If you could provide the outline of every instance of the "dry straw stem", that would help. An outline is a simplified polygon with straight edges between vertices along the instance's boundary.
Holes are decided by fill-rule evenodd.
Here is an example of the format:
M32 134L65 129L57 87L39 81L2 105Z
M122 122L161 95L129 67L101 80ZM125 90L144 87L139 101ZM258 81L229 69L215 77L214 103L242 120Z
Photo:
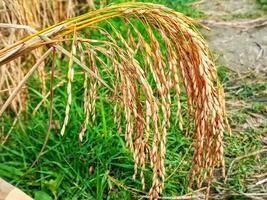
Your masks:
M188 176L189 187L202 187L204 180L208 183L207 191L208 193L215 167L223 163L223 133L228 124L225 117L224 97L223 90L218 80L216 70L207 46L199 32L194 27L193 22L190 18L163 6L154 4L132 2L105 7L62 22L35 33L5 48L0 51L0 65L9 63L18 57L44 46L53 46L70 60L68 76L68 95L66 111L67 118L71 101L71 87L73 75L72 64L76 63L80 66L85 74L84 87L84 104L85 120L79 135L81 141L88 125L89 113L94 121L94 118L97 84L108 89L115 105L115 121L118 125L118 129L125 132L126 143L132 152L135 164L134 171L134 179L140 168L140 178L145 190L144 169L148 159L153 172L149 195L151 199L157 199L164 186L165 174L164 162L166 155L167 130L170 126L171 105L177 105L177 119L181 130L183 129L182 110L180 101L181 89L179 84L182 84L187 96L188 114L187 130L191 120L194 124L194 130L190 134L194 141L194 151L191 170ZM120 31L113 27L107 20L116 17L122 17L128 27L127 40ZM85 28L97 31L106 39L99 40L90 38L86 38L78 34ZM68 43L70 39L73 43L72 52L68 52L61 44ZM112 28L109 32L98 26L98 22L105 22ZM0 111L0 116L19 90L20 86ZM142 31L147 33L145 38L141 31L131 21L139 21L142 25ZM150 73L155 86L152 86L147 78ZM67 127L68 119L64 119L63 128ZM120 125L122 114L125 126ZM164 42L164 52L159 40ZM68 39L68 34L76 36ZM171 97L174 90L176 98ZM77 51L75 56L73 48Z
M0 28L0 48L13 44L28 33L32 33L32 29L28 29L28 26L39 29L46 27L64 20L67 15L68 18L74 16L82 12L81 9L85 10L94 9L94 4L93 0L21 0L2 0L0 3L0 19L1 23ZM0 106L6 100L5 96L10 95L12 88L20 82L28 69L28 66L33 64L34 60L37 61L43 53L42 48L34 50L32 55L25 55L23 58L15 60L1 67L0 76L0 90L6 90L5 95L0 97ZM26 109L27 86L22 90L21 90L18 96L12 101L11 106L12 110L17 113ZM45 64L41 63L38 69L39 78L43 96L46 94L46 79ZM7 29L12 27L15 29Z

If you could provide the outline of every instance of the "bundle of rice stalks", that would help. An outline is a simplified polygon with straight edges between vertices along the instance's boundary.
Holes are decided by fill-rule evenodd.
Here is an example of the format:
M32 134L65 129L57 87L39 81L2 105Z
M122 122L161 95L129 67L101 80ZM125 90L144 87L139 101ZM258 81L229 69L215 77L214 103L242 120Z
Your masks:
M1 21L0 28L0 37L1 39L0 48L10 45L17 41L21 38L32 32L25 26L19 26L22 25L28 25L36 29L41 29L64 20L66 18L73 17L78 14L83 10L94 9L94 4L92 0L86 0L82 1L74 0L4 0L0 2L0 10L1 8L0 17ZM31 56L20 58L1 67L0 86L0 91L4 93L0 97L0 105L2 105L5 100L4 96L11 93L12 89L21 81L30 64L30 66L43 54L42 49L36 49ZM25 109L25 104L27 93L27 87L25 87L18 95L11 105L12 110L17 113L22 113ZM39 77L43 95L46 95L46 86L45 81L46 77L45 66L43 62L38 69ZM7 32L6 28L10 28ZM19 27L22 29L15 29Z
M180 98L182 90L186 92L188 109L186 127L188 130L191 120L194 124L194 130L189 135L193 137L194 143L194 152L192 162L192 168L188 176L189 187L201 187L204 182L208 184L207 193L210 188L211 179L214 173L214 167L221 165L224 170L223 149L223 132L226 124L223 89L218 81L217 73L206 43L194 27L193 21L189 18L164 6L146 3L124 3L96 10L74 18L69 19L35 33L5 48L0 51L0 65L7 64L11 62L22 55L31 54L34 50L42 48L47 50L43 54L18 84L0 110L0 117L26 82L45 60L55 63L57 51L68 58L67 93L65 116L60 135L64 135L69 119L70 108L72 103L72 89L74 72L74 63L79 66L84 74L84 108L85 118L80 130L79 138L82 142L89 121L94 122L96 113L95 108L97 97L97 90L104 86L112 97L114 105L114 120L118 127L118 131L124 131L126 143L132 153L135 164L134 169L134 179L140 168L140 179L145 190L144 168L148 160L152 169L152 184L149 192L151 199L157 199L164 186L165 176L165 167L164 162L166 154L167 131L170 125L171 106L176 105L176 116L179 122L179 129L184 130L181 102ZM122 19L124 29L115 28L110 21L113 18L117 20ZM94 38L95 33L101 34L101 38ZM100 26L106 24L105 28Z

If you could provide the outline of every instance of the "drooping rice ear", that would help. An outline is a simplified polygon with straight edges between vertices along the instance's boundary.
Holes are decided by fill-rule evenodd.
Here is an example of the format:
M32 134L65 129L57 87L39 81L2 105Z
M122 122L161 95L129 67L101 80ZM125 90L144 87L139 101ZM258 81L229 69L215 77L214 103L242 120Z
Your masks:
M194 27L192 20L179 13L160 5L133 2L109 6L102 9L93 11L81 16L69 19L32 35L12 45L0 50L0 63L7 63L19 56L49 43L70 58L68 73L68 96L64 121L61 133L64 133L68 120L71 102L71 89L73 74L73 63L75 62L89 74L85 76L84 87L88 87L86 79L90 80L86 99L84 128L80 135L80 141L88 124L89 112L94 119L97 85L106 87L114 97L115 109L115 122L119 123L119 116L124 115L124 126L118 125L119 129L125 132L126 143L132 153L135 164L133 179L138 173L138 167L141 168L140 175L143 188L145 187L144 173L146 157L149 157L150 164L152 171L152 184L149 192L151 199L157 199L164 186L165 176L165 166L164 161L166 156L167 130L171 125L169 121L172 102L176 99L177 116L180 129L187 128L187 135L193 138L194 151L192 161L192 167L188 177L188 187L201 187L206 179L208 184L207 194L209 192L211 180L215 167L219 164L224 164L223 157L223 132L225 128L225 112L223 91L218 81L215 67L206 44L202 37ZM87 53L80 53L80 59L75 55L77 38L73 37L72 54L55 42L70 34L83 30L84 28L99 30L103 37L101 40L79 39L79 43L86 43ZM130 39L127 40L121 30L116 29L108 20L115 17L122 17L129 28L126 34ZM183 124L180 94L183 88L187 97L187 125ZM110 28L108 32L96 26L100 22L106 22ZM132 25L131 20L139 21L142 28ZM175 91L176 98L171 98L171 91ZM98 54L102 54L106 60L102 60ZM85 59L89 60L89 68L86 65ZM146 37L142 35L140 29L146 33ZM194 125L191 132L190 126L192 121ZM1 116L6 107L0 110ZM149 149L148 156L144 149ZM152 80L148 80L150 75Z
M76 54L77 44L77 40L76 31L74 31L73 40L72 45L71 56L69 60L68 67L68 75L67 92L67 102L65 110L65 116L64 120L60 134L63 136L65 132L65 130L69 120L70 108L72 101L72 84L74 76L73 58Z

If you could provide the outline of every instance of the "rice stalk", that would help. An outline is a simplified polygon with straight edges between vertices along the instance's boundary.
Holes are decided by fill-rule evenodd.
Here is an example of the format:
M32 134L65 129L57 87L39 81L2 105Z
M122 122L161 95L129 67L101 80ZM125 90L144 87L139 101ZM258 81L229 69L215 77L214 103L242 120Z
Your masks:
M20 26L27 25L36 29L41 29L64 20L66 16L68 17L73 17L77 14L82 12L80 6L86 10L95 8L93 0L86 0L82 1L74 0L3 0L0 4L1 13L0 14L1 23ZM32 64L40 58L44 50L40 48L35 50L31 56L24 56L23 58L15 60L2 67L1 72L0 90L4 90L8 89L7 93L11 93L11 88L15 87L22 79L28 69L27 66ZM5 29L1 29L0 39L1 38L0 48L7 46L12 44L29 33L27 29L22 30L16 29L9 30ZM27 89L26 85L23 90L21 90L19 95L15 98L11 104L11 109L16 113L20 111L24 112L26 105ZM40 82L40 88L44 97L46 93L46 77L45 64L43 63L38 67L38 71ZM0 105L2 105L6 98L0 96ZM2 25L1 28L5 28Z
M15 43L0 50L0 64L8 64L22 55L29 54L35 50L44 46L51 46L69 58L67 92L67 102L64 121L61 133L63 135L67 126L71 103L72 93L71 89L73 77L73 63L79 64L84 75L84 110L85 118L79 133L79 139L82 140L89 122L90 114L92 123L94 123L98 87L106 87L114 104L114 120L118 125L118 130L125 132L126 143L133 155L135 165L133 179L140 172L141 182L145 190L144 168L149 160L152 171L152 182L149 193L151 199L158 199L159 195L163 190L166 173L164 161L166 156L167 131L170 126L171 107L174 102L177 107L176 115L179 127L181 131L187 128L186 134L192 137L194 150L192 161L192 167L188 175L188 187L201 187L205 181L208 185L207 190L208 195L215 167L224 164L223 155L223 132L228 126L225 109L223 90L218 80L216 70L206 43L194 26L193 20L179 13L160 5L134 2L115 5L92 11L80 16L59 23L35 33ZM128 41L121 31L115 28L109 20L113 18L122 18L126 21ZM77 36L78 32L82 32L85 28L99 32L104 37L100 39L85 38L81 35ZM183 89L186 93L187 99L187 126L183 121L180 96ZM29 77L28 75L0 110L0 117L21 87ZM72 40L72 49L70 53L62 46ZM97 25L104 21L109 28L109 32ZM141 27L134 26L134 21L140 22ZM191 121L194 125L193 130L189 129ZM146 36L138 30L142 29ZM173 90L176 97L172 98ZM65 39L72 35L72 39ZM163 41L164 47L159 42Z

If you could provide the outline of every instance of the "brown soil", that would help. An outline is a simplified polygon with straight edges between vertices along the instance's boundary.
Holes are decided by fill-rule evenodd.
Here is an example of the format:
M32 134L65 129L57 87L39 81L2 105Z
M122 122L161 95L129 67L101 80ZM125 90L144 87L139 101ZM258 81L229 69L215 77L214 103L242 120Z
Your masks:
M251 24L246 22L253 21L252 18L260 18L263 16L267 16L267 13L259 9L255 0L215 0L211 1L207 0L203 0L196 4L195 3L196 8L204 12L207 16L204 21L212 21L213 23L207 24L211 31L204 30L202 31L210 46L218 60L218 62L225 65L235 71L243 72L252 69L261 74L267 75L267 18L266 19L266 23L257 27L257 22L251 26ZM244 23L244 26L234 26L239 23Z

